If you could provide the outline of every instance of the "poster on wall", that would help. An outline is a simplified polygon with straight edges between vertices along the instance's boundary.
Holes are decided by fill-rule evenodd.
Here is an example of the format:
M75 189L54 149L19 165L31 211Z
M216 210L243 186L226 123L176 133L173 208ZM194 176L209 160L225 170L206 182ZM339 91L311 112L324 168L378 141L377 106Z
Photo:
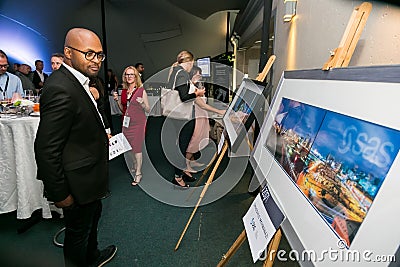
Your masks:
M400 242L400 231L396 225L396 214L391 207L399 207L400 199L398 192L400 169L400 122L398 118L400 107L397 103L400 98L400 79L395 76L400 70L400 66L380 66L337 69L327 72L320 70L309 70L285 72L280 81L270 110L265 119L258 139L250 159L253 167L257 167L276 197L296 234L288 237L289 242L301 244L300 249L314 252L315 257L310 259L314 265L329 266L338 262L323 256L323 252L330 249L349 252L360 255L365 251L371 251L374 256L394 254ZM355 259L341 262L343 266L352 266ZM364 263L370 261L361 257L357 260ZM379 233L377 238L372 237L372 232Z

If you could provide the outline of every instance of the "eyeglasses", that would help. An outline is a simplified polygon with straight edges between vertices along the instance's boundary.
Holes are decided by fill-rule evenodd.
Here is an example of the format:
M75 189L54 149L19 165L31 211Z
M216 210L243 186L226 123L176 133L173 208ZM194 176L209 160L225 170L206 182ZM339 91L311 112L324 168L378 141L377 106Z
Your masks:
M0 65L0 68L6 69L10 66L7 64L3 65Z
M135 76L135 74L125 74L125 76Z
M91 50L90 50L86 52L80 50L72 47L70 46L66 46L69 48L79 52L85 55L86 60L91 61L92 61L96 56L99 61L104 61L106 56L104 53L100 52L97 53Z

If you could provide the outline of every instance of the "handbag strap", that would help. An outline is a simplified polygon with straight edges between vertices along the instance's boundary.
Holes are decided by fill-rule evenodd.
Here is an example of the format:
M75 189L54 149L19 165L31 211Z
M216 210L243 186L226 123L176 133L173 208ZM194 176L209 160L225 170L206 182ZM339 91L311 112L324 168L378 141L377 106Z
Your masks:
M173 85L171 89L174 90L176 82L177 76L180 71L182 71L182 69L179 69L176 74L175 76Z
M174 80L173 87L172 85L172 90L174 90L177 76L180 71L182 71L182 69L179 69L176 74ZM193 106L194 105L194 101L191 102L193 102L192 105Z

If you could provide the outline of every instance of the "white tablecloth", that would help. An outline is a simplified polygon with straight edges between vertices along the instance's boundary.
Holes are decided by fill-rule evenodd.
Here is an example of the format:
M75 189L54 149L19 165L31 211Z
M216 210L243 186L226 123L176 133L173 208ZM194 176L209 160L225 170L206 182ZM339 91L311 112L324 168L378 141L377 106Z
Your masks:
M39 122L39 118L29 117L22 118L0 118L0 210L0 214L17 210L17 219L24 219L29 218L33 212L38 209L42 209L42 214L43 218L51 218L51 214L48 201L43 196L43 183L35 178L37 169L34 154L34 142Z

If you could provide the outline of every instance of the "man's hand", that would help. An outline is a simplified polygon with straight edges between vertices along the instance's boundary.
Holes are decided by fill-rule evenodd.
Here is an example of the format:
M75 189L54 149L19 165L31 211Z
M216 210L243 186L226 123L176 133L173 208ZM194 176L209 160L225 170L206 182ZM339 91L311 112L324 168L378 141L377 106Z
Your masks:
M72 195L69 195L67 198L59 202L56 202L54 203L56 207L60 208L64 208L70 206L74 203L74 199L73 199Z
M119 99L118 92L113 92L113 97L115 101L118 101Z

